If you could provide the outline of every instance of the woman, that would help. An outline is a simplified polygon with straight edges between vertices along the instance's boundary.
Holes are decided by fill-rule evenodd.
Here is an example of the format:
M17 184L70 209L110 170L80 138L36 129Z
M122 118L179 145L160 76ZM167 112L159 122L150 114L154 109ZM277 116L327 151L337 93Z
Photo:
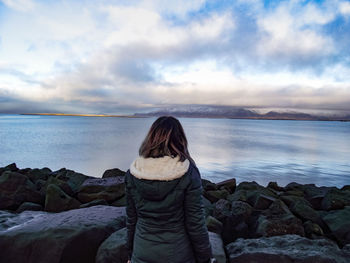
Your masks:
M180 123L176 118L169 116L161 116L153 123L139 150L139 157L134 160L125 176L126 189L127 235L128 263L191 263L214 262L207 228L205 222L204 207L202 197L202 187L200 174L187 149L187 140L183 129Z

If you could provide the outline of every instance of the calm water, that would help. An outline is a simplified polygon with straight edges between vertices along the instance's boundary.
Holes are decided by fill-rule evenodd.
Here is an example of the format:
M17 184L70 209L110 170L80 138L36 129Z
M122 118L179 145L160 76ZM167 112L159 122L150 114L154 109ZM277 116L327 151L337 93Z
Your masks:
M301 183L314 183L319 186L323 185L336 186L340 187L346 184L350 184L350 122L283 121L273 120L244 120L179 118L185 130L189 143L189 149L199 168L203 178L218 182L233 177L237 178L237 182L254 181L266 186L269 181L276 181L283 186L293 181ZM0 115L0 166L4 166L15 161L20 168L35 168L48 167L54 170L64 167L96 177L101 177L104 170L116 167L126 171L132 161L138 154L138 149L150 126L156 118L112 118L90 117Z

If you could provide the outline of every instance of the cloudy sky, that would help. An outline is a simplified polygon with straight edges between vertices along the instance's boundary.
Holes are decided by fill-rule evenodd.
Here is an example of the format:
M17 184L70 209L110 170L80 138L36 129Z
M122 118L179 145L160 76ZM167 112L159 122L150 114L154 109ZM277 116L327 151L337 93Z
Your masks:
M43 0L0 0L0 113L39 112L105 113L110 114L141 112L173 105L191 104L208 105L229 105L264 110L270 109L336 112L350 112L350 2L342 0L308 1L293 0L289 1L271 1L249 0L229 1L205 0L149 1Z

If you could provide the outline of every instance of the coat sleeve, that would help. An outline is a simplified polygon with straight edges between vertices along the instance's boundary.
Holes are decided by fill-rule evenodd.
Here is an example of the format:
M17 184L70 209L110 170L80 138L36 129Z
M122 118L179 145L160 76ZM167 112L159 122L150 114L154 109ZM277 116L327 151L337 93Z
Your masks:
M131 194L131 189L132 185L129 181L130 172L128 170L125 176L125 185L126 205L126 212L127 218L126 216L127 237L126 246L128 253L128 260L131 260L131 258L133 247L134 235L135 231L135 227L137 220L137 213L134 201Z
M207 228L205 221L204 205L203 200L202 194L203 190L201 179L199 171L194 165L190 174L190 183L185 192L184 209L185 207L185 224L187 232L189 235L195 254L196 259L198 263L209 262L210 258L213 257Z

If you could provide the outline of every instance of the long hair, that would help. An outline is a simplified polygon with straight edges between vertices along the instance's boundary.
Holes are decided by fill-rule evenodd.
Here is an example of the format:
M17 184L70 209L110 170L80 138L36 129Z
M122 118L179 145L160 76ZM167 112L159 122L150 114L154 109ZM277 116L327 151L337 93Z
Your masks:
M187 159L193 163L195 163L190 155L187 147L188 143L182 126L179 121L175 117L169 116L161 116L153 123L149 131L139 149L139 155L145 158L154 157L152 158L157 158L165 156L169 156L174 157L179 156L181 162Z

